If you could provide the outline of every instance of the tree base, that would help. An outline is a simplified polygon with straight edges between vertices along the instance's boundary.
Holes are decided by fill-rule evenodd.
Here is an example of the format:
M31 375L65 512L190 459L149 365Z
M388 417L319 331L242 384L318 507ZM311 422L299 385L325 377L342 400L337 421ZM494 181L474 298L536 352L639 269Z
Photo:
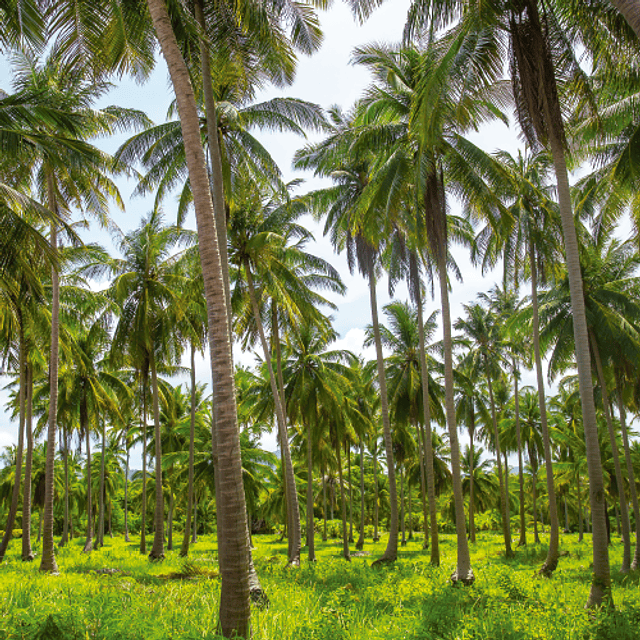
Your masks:
M537 575L548 578L551 578L558 565L558 557L553 558L547 558L545 562L539 571Z
M471 567L466 575L460 575L457 571L452 574L450 578L452 583L454 586L460 584L464 586L470 586L475 582L475 578Z
M393 563L397 560L396 559L388 556L383 556L378 559L373 562L372 562L371 566L372 568L376 568L388 565Z
M268 609L270 604L269 598L264 590L260 587L250 589L250 600L252 605L259 609L264 610Z
M34 561L35 557L33 553L28 553L30 554L24 555L21 558L23 562L30 562Z
M164 552L157 555L155 555L152 553L154 552L150 553L148 557L151 562L158 562L163 561L165 558Z

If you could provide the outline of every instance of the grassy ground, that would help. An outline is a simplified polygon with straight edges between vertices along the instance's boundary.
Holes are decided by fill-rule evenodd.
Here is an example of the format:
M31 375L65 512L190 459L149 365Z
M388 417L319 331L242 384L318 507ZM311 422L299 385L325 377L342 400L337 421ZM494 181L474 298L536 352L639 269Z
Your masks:
M611 546L616 612L592 614L584 609L589 587L591 551L589 537L579 544L575 535L562 536L561 549L565 553L552 580L534 577L546 554L544 545L521 547L514 560L504 560L500 536L486 533L471 548L476 582L471 588L453 587L448 580L455 566L455 536L441 537L442 567L431 567L418 539L401 549L398 563L373 570L370 562L384 552L385 541L365 543L365 555L346 563L340 556L341 543L337 540L317 544L318 563L295 569L286 567L286 543L277 542L276 536L255 536L254 558L258 572L272 604L267 610L253 610L254 639L260 640L408 639L485 640L557 639L578 640L637 640L640 636L640 572L624 577L617 573L622 554L619 542ZM30 564L19 561L19 541L14 541L0 570L0 638L34 640L137 640L214 638L219 586L216 576L216 540L205 536L193 548L187 564L173 550L164 562L151 564L139 554L135 539L129 545L120 538L106 541L106 547L88 556L81 553L81 540L57 552L60 576L40 575L37 561Z

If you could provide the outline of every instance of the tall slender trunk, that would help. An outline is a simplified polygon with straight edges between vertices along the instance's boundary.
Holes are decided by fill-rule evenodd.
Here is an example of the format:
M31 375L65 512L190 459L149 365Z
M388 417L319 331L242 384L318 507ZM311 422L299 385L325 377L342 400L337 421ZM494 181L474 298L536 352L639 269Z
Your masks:
M195 353L195 346L193 341L190 346L191 366L191 398L190 421L189 452L188 484L187 499L187 509L184 536L179 556L184 557L188 556L189 548L189 541L191 532L194 490L194 457L195 435L196 401Z
M424 533L423 549L429 549L430 535L429 518L430 516L427 495L426 470L426 458L423 443L425 442L424 433L424 428L418 421L416 425L420 470L420 493L423 521L423 535Z
M475 515L475 477L474 473L475 469L475 451L474 447L475 425L475 411L472 410L471 423L469 428L470 442L470 464L469 487L469 541L475 544L476 540Z
M370 296L370 302L376 352L377 372L381 404L381 410L383 425L383 438L385 446L389 486L390 515L389 522L389 538L384 555L377 561L382 562L394 562L397 557L398 533L398 506L392 438L388 407L388 400L385 374L377 307L376 286L376 278L373 264L370 264L368 270L368 280Z
M519 371L518 371L515 358L512 361L514 382L515 419L518 462L519 500L520 530L520 536L518 546L524 546L527 544L526 535L525 509L524 482L524 470L521 431L519 395L519 388L518 381Z
M5 529L4 534L0 543L0 562L2 562L11 539L18 507L22 473L22 464L24 441L24 437L26 414L26 389L27 383L26 366L25 339L21 314L18 310L19 340L19 356L18 360L19 378L19 419L18 440L16 454L16 463L14 480L9 511L5 525Z
M621 431L630 495L633 509L635 525L635 538L636 540L634 553L631 565L631 570L634 571L640 567L640 511L636 486L635 481L635 476L630 451L628 435L626 424L626 412L622 396L622 392L619 373L614 369L616 384Z
M63 534L58 547L62 547L66 545L68 541L69 521L69 467L68 463L69 443L69 434L66 425L63 428L64 453L63 458L64 467L65 485L64 511L63 526Z
M501 449L498 429L495 403L493 391L492 377L489 371L489 365L486 353L483 357L490 399L492 425L493 425L494 444L496 451L496 457L499 481L500 497L500 505L503 535L505 546L505 554L508 559L514 555L511 545L511 540L509 522L509 516L507 504L507 497L505 491L504 480L502 472Z
M307 437L307 471L308 475L307 484L307 535L308 557L309 561L313 563L316 559L315 554L314 538L313 489L313 442L311 428L307 423L306 427Z
M152 405L154 424L155 466L154 465L155 485L154 535L154 541L149 557L152 560L158 560L164 558L164 505L162 463L162 447L159 412L158 382L155 358L155 354L151 351L150 358L150 362L152 389Z
M326 478L324 464L323 462L321 471L322 475L322 482L323 504L323 521L324 519L323 528L323 533L322 538L323 542L327 542L327 506L326 483Z
M601 389L602 401L610 442L620 505L623 545L623 559L621 569L621 573L628 573L631 565L631 547L629 515L628 511L625 488L623 480L618 447L610 409L609 397L598 345L595 335L590 329L589 333L591 348L593 353L598 381Z
M423 400L423 409L424 431L422 431L422 447L426 464L426 483L430 521L429 526L431 538L431 546L430 563L436 566L440 564L439 541L437 518L437 508L435 494L435 478L433 460L433 453L431 425L430 400L426 351L424 336L424 326L420 282L418 275L417 262L413 255L410 264L412 276L418 320L421 383ZM425 517L425 537L427 534L427 526Z
M91 454L90 435L86 404L86 400L83 399L80 409L81 429L85 435L86 461L87 489L87 524L85 544L82 552L89 553L93 550L93 515L92 492Z
M364 442L361 434L359 437L359 445L360 457L359 461L360 473L360 513L359 536L355 546L357 550L362 550L364 543L365 515L365 494L364 471Z
M373 457L374 473L374 532L373 541L376 542L379 540L379 534L378 530L379 522L379 495L378 476L377 453L375 453Z
M612 602L610 570L604 513L604 485L593 391L589 346L582 278L579 257L579 251L570 195L568 176L563 146L559 135L554 131L550 131L549 140L557 181L557 193L562 224L572 309L575 346L587 458L593 530L592 538L593 546L593 575L587 607L595 607ZM561 121L559 104L555 104L554 111L559 117L549 117L549 121ZM547 105L547 112L552 112Z
M353 491L352 480L351 457L351 447L347 440L345 444L345 448L347 457L348 475L349 493L349 543L354 543L353 534Z
M405 518L405 507L404 484L404 472L403 467L400 463L399 468L401 489L400 494L400 517L401 539L401 545L405 547L407 543L406 539Z
M58 390L59 327L59 276L57 266L52 266L52 282L51 337L49 375L50 391L47 438L47 448L45 468L45 482L43 536L42 555L39 569L42 571L57 574L58 570L56 561L53 535L54 515L54 479L57 420ZM54 215L58 215L54 177L49 169L46 173L49 209ZM57 225L54 221L51 225L51 235L50 240L52 249L57 256L58 251Z
M234 635L243 638L250 636L249 555L248 531L240 455L240 447L230 342L229 318L225 300L224 282L205 159L201 144L198 113L187 67L181 56L164 0L147 0L152 19L172 79L179 110L188 170L194 202L199 239L199 246L207 305L211 368L215 400L217 487L218 542L221 589L219 616L220 631L227 637Z
M173 550L173 525L174 503L174 496L173 491L170 487L169 496L169 503L167 519L167 550Z
M565 522L565 526L564 533L570 533L569 512L567 498L568 497L564 496L564 502Z
M466 585L473 583L474 575L472 570L468 546L460 466L460 453L455 412L454 395L453 367L451 325L445 250L439 252L438 269L441 298L443 334L443 347L445 367L445 396L446 418L450 440L452 477L456 525L457 547L457 561L456 570L451 578L454 583L459 581Z
M584 532L583 515L584 517L582 506L581 490L580 481L580 475L579 470L576 476L577 499L578 509L578 517L579 537L578 541L581 542L583 541Z
M412 501L412 486L410 481L407 481L408 503L408 529L409 531L408 536L408 540L413 540L413 515L412 506L413 508Z
M537 497L537 487L538 465L537 456L529 444L529 459L532 470L532 485L533 515L534 537L534 543L539 544L540 542L538 530Z
M343 558L350 561L350 554L347 527L347 514L346 499L344 487L342 462L341 449L342 444L339 442L339 438L336 438L337 444L336 448L338 468L340 491L341 510L343 549Z
M130 450L128 432L128 426L125 435L125 447L126 451L124 481L124 539L126 543L130 541L129 535L128 516L128 482L129 474Z
M191 544L197 543L197 512L198 502L197 495L194 490L194 497L193 520L193 524L191 540Z
M32 561L34 557L31 544L32 488L33 435L32 420L33 396L33 373L32 366L27 359L27 364L26 373L27 377L26 384L26 391L27 395L26 402L26 432L27 448L25 464L25 474L23 490L23 518L22 525L23 529L22 542L22 561Z
M142 373L142 449L142 495L141 526L140 553L146 555L146 526L147 504L147 401L148 371L146 365Z
M267 365L280 436L285 465L285 493L287 501L287 521L289 525L288 533L289 539L289 563L293 565L299 565L300 560L301 540L300 517L295 478L287 433L287 426L283 403L272 366L270 352L262 324L250 264L247 258L244 265L251 305L263 350L264 358Z
M557 514L557 505L553 474L553 464L551 452L551 445L547 418L546 397L542 367L542 362L540 350L539 329L539 324L537 268L535 257L535 247L530 233L529 236L529 261L531 273L531 287L533 320L533 341L538 393L538 398L545 464L547 490L549 501L550 527L550 534L548 552L544 563L540 571L541 575L551 576L557 567L559 555L559 524Z
M99 509L98 526L96 534L96 548L104 546L105 512L105 469L106 447L106 422L103 416L101 419L102 423L101 438L102 442L101 446L102 450L101 459L99 496Z

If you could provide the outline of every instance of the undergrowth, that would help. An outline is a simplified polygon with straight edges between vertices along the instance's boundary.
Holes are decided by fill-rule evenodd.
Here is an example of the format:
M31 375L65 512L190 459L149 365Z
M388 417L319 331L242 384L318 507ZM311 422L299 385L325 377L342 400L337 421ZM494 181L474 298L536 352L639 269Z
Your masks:
M579 544L571 534L562 538L563 557L552 579L536 576L547 551L543 544L518 548L514 559L505 559L500 536L484 532L470 549L476 581L471 587L452 586L449 578L455 568L455 536L441 536L441 567L432 566L419 538L401 548L398 562L375 569L369 565L383 553L387 540L365 543L367 555L355 557L348 563L341 558L341 540L316 541L317 563L303 561L301 568L286 567L286 544L272 535L254 536L254 562L270 601L269 609L253 611L253 631L255 640L424 640L636 640L640 635L640 573L623 576L613 571L614 611L587 611L584 607L589 592L591 551L589 539ZM19 543L14 541L0 569L0 638L10 640L159 640L216 638L216 619L219 597L216 543L212 537L203 537L191 550L188 560L179 558L176 551L167 551L164 562L152 563L139 553L137 543L107 538L105 548L84 555L80 539L57 551L60 576L45 575L38 572L38 561L24 564L19 558ZM611 548L611 565L616 568L620 566L621 548L616 542Z

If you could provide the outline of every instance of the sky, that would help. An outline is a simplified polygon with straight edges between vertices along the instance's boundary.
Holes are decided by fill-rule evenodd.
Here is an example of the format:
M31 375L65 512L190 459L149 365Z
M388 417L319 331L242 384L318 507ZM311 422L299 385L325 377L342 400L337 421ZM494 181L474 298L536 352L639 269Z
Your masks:
M350 64L353 48L359 45L371 43L395 43L400 42L409 1L405 0L392 0L378 8L364 25L358 25L345 4L335 3L319 16L325 37L321 50L310 57L300 57L295 83L287 89L269 88L256 97L258 101L286 95L317 103L326 108L336 103L347 110L371 82L367 70ZM307 250L331 262L341 274L348 289L345 297L332 296L332 300L339 306L334 314L334 325L341 337L333 347L348 349L371 359L375 357L374 348L363 348L365 327L371 322L368 286L362 277L350 274L344 256L336 256L328 239L322 237L322 228L310 219L306 222L317 240L307 246ZM164 122L173 95L164 63L160 59L150 81L141 86L128 79L114 81L115 87L97 106L112 104L141 109L156 123ZM451 297L453 319L462 313L462 304L472 301L479 292L488 290L499 277L498 272L484 276L470 262L465 249L453 250L464 279L463 283L454 282ZM292 134L271 134L257 133L258 137L276 159L287 181L296 178L304 178L303 191L314 189L324 184L309 174L294 172L291 167L293 153L307 141ZM112 218L124 232L133 230L151 209L151 199L129 198L136 184L132 181L120 180L118 184L126 204L125 213L112 208ZM513 154L521 146L516 130L495 122L469 137L486 151L506 150ZM0 412L0 449L16 441L17 425ZM0 58L0 89L11 93L9 66L6 59ZM96 141L96 145L112 153L128 136L124 134L106 140ZM389 300L386 278L378 286L378 297L381 321L385 321L381 309ZM175 220L176 198L168 198L164 205L165 221L170 224ZM207 383L210 379L208 360L200 358L197 364L197 377ZM109 235L103 232L94 231L85 239L100 242L113 250ZM255 362L254 353L241 353L236 347L234 354L237 362L249 366ZM427 315L439 308L439 295L436 290L436 301L426 301ZM408 298L405 286L399 285L395 293L395 299L404 300ZM275 437L264 442L266 448L275 449ZM0 391L0 408L5 406L6 392ZM524 384L534 384L534 377L525 375ZM7 378L1 378L0 385L4 386Z

